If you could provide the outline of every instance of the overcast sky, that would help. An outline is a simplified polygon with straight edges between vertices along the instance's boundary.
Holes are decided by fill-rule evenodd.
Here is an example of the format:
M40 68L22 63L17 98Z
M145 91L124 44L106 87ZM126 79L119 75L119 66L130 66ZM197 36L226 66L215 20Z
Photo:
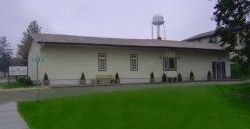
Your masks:
M213 1L209 0L0 0L0 36L7 36L8 41L12 43L13 48L16 50L17 45L20 41L22 34L28 25L32 20L36 20L42 28L42 33L53 33L68 34L88 36L108 37L131 38L151 38L151 24L153 15L160 14L165 17L166 25L166 38L172 40L182 40L193 35L211 30L215 28L215 22L210 19L213 17L213 8L215 4Z

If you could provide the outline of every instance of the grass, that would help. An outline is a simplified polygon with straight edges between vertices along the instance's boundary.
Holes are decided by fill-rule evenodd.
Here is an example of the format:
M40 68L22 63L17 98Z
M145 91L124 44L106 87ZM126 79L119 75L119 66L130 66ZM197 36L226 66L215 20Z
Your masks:
M59 98L47 100L43 100L38 102L18 102L18 110L28 124L31 129L161 129L165 128L174 129L179 129L183 128L188 129L250 129L250 84L237 84L239 85L207 86L173 87L154 88L137 90L123 91L118 91L88 94L80 96L63 98Z
M32 87L32 85L21 84L16 82L11 82L10 84L7 82L3 82L1 83L0 84L0 89L8 89L19 88L23 88Z

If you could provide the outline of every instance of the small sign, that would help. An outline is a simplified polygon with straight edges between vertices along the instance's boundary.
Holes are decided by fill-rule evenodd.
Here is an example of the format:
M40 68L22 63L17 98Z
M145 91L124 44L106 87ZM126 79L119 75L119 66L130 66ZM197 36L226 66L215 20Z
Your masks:
M9 69L9 74L10 76L19 75L27 75L27 66L10 66Z
M38 56L34 57L32 59L33 62L43 62L44 59Z

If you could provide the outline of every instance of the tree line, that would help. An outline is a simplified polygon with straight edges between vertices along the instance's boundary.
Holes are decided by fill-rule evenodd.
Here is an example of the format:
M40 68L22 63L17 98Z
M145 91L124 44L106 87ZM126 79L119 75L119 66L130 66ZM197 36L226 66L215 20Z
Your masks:
M41 28L38 23L37 21L32 21L28 26L26 30L26 31L23 32L23 35L20 43L18 44L17 53L16 57L13 57L13 50L11 47L11 43L8 42L6 36L1 36L0 39L0 73L1 71L4 75L5 77L8 72L9 66L27 66L28 64L28 55L31 43L32 43L32 35L34 34L41 33Z

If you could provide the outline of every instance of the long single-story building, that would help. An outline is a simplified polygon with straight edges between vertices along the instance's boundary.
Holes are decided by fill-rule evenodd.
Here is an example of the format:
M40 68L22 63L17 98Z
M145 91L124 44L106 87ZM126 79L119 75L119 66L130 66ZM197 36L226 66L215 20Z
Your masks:
M42 80L45 73L47 73L51 85L62 84L78 84L82 73L86 76L87 85L98 75L114 75L118 72L121 83L148 83L150 80L150 75L153 71L156 82L161 82L164 72L168 78L175 78L180 73L184 81L189 79L191 70L193 73L196 81L207 80L207 74L210 71L214 80L221 80L230 78L230 63L229 58L223 47L215 43L200 43L197 41L177 41L148 39L129 39L113 38L91 37L54 34L35 34L29 51L28 60L28 74L32 80L36 80L37 74L36 64L33 60L36 56L40 57L44 60L38 64L38 79Z

